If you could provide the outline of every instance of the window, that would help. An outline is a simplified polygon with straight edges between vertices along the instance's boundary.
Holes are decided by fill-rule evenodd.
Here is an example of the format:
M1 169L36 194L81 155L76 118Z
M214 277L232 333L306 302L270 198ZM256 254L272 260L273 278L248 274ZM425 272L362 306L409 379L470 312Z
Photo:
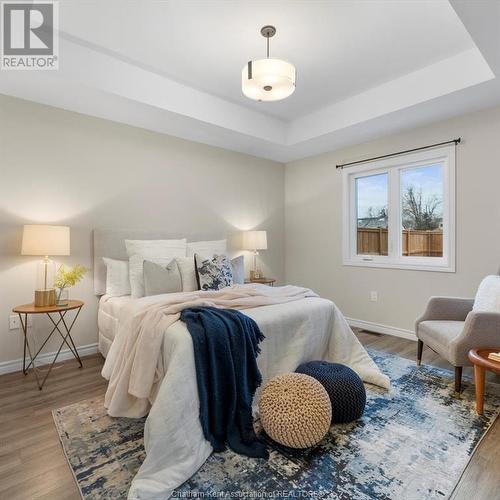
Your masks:
M343 223L343 260L345 265L415 269L454 272L455 268L454 222L455 218L455 154L454 145L360 164L343 170L343 196L344 200Z

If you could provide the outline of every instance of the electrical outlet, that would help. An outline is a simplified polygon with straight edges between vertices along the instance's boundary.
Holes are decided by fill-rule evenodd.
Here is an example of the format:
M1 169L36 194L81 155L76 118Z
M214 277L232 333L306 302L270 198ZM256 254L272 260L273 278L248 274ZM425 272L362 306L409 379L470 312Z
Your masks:
M20 324L20 319L18 315L10 315L9 318L9 329L12 330L19 329L21 325Z
M21 325L19 315L15 314L17 315L10 315L9 318L9 329L12 330L20 329ZM32 319L31 315L28 315L27 319L28 327L32 326Z
M371 291L370 294L370 301L375 302L379 301L378 300L378 292L376 291Z

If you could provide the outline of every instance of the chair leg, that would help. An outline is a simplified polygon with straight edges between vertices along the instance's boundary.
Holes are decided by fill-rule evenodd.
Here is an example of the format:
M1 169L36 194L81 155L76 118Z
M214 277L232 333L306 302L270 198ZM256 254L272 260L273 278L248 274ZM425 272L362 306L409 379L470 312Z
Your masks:
M455 367L455 392L460 394L461 390L462 370L462 367Z
M417 366L419 366L421 365L423 346L423 340L422 342L419 338L418 340L417 351Z

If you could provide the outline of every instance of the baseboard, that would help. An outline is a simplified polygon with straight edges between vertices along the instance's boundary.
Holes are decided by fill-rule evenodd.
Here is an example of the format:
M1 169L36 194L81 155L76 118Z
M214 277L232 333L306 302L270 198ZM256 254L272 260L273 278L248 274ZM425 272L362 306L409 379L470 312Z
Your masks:
M23 363L23 359L21 358L16 360L0 362L0 375L18 371L22 371ZM81 357L97 353L98 351L98 344L96 343L77 347L78 353ZM57 352L51 352L49 353L40 354L36 360L36 365L39 366L48 364L52 362L56 353ZM60 351L58 358L58 362L73 358L72 352L68 349L65 349Z
M363 329L369 331L404 338L410 340L416 341L417 338L413 331L403 329L399 328L376 323L368 321L355 319L351 318L346 318L350 326Z

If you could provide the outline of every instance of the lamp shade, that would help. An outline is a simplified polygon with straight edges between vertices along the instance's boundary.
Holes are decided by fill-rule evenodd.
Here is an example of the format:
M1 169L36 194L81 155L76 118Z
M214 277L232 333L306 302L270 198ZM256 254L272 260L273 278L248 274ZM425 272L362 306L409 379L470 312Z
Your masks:
M267 249L267 231L243 231L242 248L245 250L260 250Z
M70 255L70 228L67 226L41 225L24 225L21 254L24 255L49 256L61 256Z
M242 93L251 99L259 101L276 101L284 99L292 94L295 89L296 71L294 66L290 63L286 61L277 59L262 59L258 60L250 61L242 70Z

